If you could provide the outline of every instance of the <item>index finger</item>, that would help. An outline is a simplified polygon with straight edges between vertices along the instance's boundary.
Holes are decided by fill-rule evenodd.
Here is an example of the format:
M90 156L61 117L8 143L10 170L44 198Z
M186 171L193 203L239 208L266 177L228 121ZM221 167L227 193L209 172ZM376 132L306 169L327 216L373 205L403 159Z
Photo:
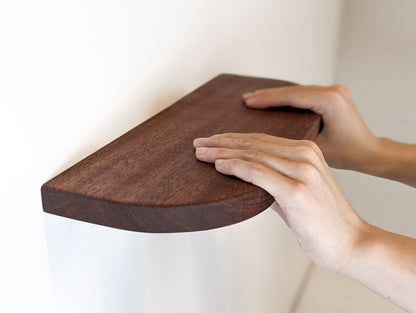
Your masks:
M291 106L296 108L309 109L321 115L324 115L326 106L335 100L331 96L331 87L294 85L296 86L288 86L276 88L262 89L243 94L242 96L245 102L248 107L262 109L272 107Z

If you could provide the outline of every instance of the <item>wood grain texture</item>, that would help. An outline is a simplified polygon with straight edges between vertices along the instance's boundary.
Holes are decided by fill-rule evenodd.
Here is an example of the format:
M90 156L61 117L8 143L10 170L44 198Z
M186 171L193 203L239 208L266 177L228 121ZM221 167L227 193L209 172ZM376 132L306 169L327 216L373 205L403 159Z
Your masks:
M269 207L274 199L262 189L233 177L225 176L217 172L212 165L196 160L192 143L194 138L229 132L260 132L293 139L313 139L318 133L321 121L319 116L311 112L289 109L254 110L246 108L240 94L253 90L288 85L292 83L276 80L223 74L216 77L163 111L136 127L44 184L41 190L44 211L50 213L74 219L127 230L146 232L179 232L205 230L233 224L252 217Z

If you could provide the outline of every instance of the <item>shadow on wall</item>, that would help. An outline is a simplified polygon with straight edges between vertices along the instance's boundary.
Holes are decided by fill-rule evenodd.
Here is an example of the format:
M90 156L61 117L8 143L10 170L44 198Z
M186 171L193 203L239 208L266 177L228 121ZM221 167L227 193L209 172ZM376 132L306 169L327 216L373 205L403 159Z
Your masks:
M138 125L155 115L178 100L185 95L185 91L173 91L170 93L165 91L163 94L146 95L146 99L134 101L136 103L129 105L128 104L124 110L119 110L117 115L100 124L100 127L90 129L90 132L85 134L86 139L82 145L78 144L75 151L71 151L71 155L60 164L60 166L55 169L50 178L55 176L104 146ZM90 119L94 119L93 115Z

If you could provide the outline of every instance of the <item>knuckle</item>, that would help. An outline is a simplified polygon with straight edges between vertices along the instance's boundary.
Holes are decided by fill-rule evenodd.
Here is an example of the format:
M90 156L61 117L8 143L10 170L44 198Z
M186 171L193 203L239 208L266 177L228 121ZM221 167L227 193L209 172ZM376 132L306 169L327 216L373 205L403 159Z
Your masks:
M243 147L249 147L253 146L254 142L255 141L251 138L243 138L245 139L241 139L241 141L239 143L240 146Z
M313 153L317 156L322 156L322 152L318 145L313 141L309 140L302 140L301 142L303 146L309 147L306 149L309 149L311 154L313 154Z
M311 164L309 163L301 162L303 163L298 163L297 166L298 175L303 178L304 181L307 182L312 182L317 181L318 175L319 177L319 172L317 168Z
M344 86L339 84L335 84L337 85L333 85L328 88L328 94L332 102L342 102L350 96L350 93L347 87Z
M244 156L243 156L245 160L249 161L251 160L255 160L259 158L260 154L258 151L254 150L248 150L244 152Z
M251 135L253 139L263 141L267 139L268 137L269 136L263 133L255 133L251 134Z
M300 159L301 163L309 164L309 165L317 170L317 169L321 169L323 164L325 163L325 159L322 152L316 143L312 141L308 140L302 140L299 146L297 147L296 147L298 155L300 156ZM305 171L311 172L310 171L307 167L306 169L306 165L299 165L305 167Z
M236 159L229 159L227 162L228 167L232 169L236 168L236 167L238 164L238 160Z
M257 96L266 96L272 93L273 91L273 89L271 88L268 88L264 89L259 89L254 91L254 94Z
M301 140L301 143L306 146L315 151L318 151L319 149L319 148L316 143L310 140Z
M298 147L299 154L306 160L311 161L311 162L316 160L319 155L318 150L319 152L319 149L317 145L311 141L305 140L303 140Z
M290 197L295 200L299 201L303 201L301 200L304 199L309 191L308 186L303 183L299 181L295 181L297 182L293 182L290 188Z
M248 166L248 171L250 175L250 177L255 177L259 176L259 175L262 171L263 170L263 166L261 164L254 162L250 162Z
M331 88L336 92L340 94L344 94L342 95L349 93L348 88L346 86L339 84L334 84L336 85L332 85Z
M222 137L223 136L216 134L218 135L214 135L210 137L210 141L215 144L219 143L221 141Z
M234 174L238 166L238 160L236 159L227 159L219 165L216 161L215 166L218 171L219 167L221 168L221 169L229 174Z

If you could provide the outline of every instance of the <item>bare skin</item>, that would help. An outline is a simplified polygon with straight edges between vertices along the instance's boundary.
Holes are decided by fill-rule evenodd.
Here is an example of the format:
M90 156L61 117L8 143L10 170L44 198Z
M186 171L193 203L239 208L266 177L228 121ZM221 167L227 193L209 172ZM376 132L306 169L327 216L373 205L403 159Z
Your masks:
M347 89L339 85L329 87L307 86L286 87L262 90L242 95L247 106L260 109L274 106L289 105L301 108L308 108L322 115L325 127L315 142L291 140L262 134L221 134L206 138L199 138L194 141L196 157L202 161L214 163L217 170L225 175L233 175L264 189L272 195L276 201L272 206L291 229L302 247L315 263L329 270L343 273L362 283L409 312L416 312L416 240L411 238L391 233L366 223L352 208L332 175L327 163L334 167L351 169L397 180L416 187L416 146L399 143L375 137L365 124L355 107ZM386 148L393 150L388 152L382 150ZM373 158L382 159L376 163ZM406 168L402 168L405 161Z
M288 105L299 108L309 109L323 116L324 127L321 133L315 141L322 151L328 164L332 167L353 170L398 181L416 188L416 145L412 145L398 142L385 138L378 138L370 131L357 111L352 98L347 88L340 85L336 85L328 87L314 86L300 86L266 89L244 94L243 97L248 107L258 109Z

